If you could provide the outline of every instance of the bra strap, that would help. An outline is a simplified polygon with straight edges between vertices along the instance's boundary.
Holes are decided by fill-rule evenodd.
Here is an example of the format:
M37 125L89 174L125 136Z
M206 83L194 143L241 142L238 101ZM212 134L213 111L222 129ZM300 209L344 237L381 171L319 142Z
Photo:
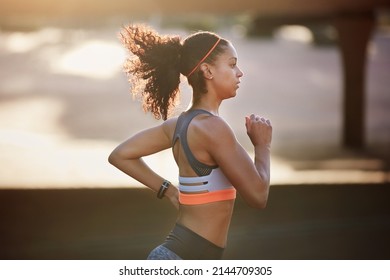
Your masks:
M184 152L190 165L195 172L199 176L206 176L210 174L212 170L219 166L211 166L203 163L197 160L191 151L189 147L187 139L187 135L188 127L193 118L201 114L205 114L212 115L211 113L205 110L199 109L190 110L181 114L178 119L177 122L174 134L172 146L173 147L178 138L182 146Z

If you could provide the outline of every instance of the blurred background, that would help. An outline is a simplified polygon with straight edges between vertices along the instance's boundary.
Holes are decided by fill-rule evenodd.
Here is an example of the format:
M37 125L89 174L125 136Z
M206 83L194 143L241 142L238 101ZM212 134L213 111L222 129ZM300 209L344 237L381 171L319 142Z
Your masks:
M252 113L264 115L272 121L274 129L272 152L272 187L268 208L263 211L252 210L238 198L226 255L230 259L376 259L389 257L390 206L387 201L390 191L390 6L388 1L379 0L255 1L192 1L158 0L68 1L59 3L51 1L0 0L0 245L0 259L143 259L151 248L163 240L175 221L175 212L165 201L157 201L152 193L108 164L107 156L120 142L140 130L161 123L142 111L141 104L130 95L130 86L122 70L122 63L127 55L117 39L122 24L142 22L150 25L163 34L178 34L184 37L198 30L212 30L233 42L239 55L238 63L244 74L237 97L224 102L220 113L232 126L241 144L252 154L252 148L246 134L243 117ZM177 169L169 150L146 159L153 169L173 182L177 182ZM175 114L185 110L190 102L191 91L183 77L180 103Z

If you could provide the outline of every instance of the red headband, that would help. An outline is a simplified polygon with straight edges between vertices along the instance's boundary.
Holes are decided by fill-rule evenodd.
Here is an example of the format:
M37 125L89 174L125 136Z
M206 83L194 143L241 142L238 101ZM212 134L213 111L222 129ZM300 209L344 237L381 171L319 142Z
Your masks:
M211 53L216 47L220 41L221 39L222 38L218 38L218 40L216 42L206 54L199 62L190 72L191 73L187 74L187 78L191 76L199 66L200 64L204 62Z

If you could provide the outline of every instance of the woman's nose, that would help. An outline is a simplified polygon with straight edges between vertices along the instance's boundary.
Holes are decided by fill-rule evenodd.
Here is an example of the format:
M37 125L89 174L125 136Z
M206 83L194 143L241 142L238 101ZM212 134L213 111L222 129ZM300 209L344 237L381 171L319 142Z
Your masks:
M238 72L237 75L238 77L242 77L244 73L242 72L240 68L238 68Z

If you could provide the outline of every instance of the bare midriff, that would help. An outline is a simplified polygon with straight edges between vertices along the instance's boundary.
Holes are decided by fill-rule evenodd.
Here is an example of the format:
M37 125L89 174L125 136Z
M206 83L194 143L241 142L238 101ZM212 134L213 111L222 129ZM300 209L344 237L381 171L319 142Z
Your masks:
M234 200L228 200L224 201L215 202L197 205L180 205L179 217L177 222L188 228L194 232L218 246L224 248L226 245L228 232L233 211L234 205Z

